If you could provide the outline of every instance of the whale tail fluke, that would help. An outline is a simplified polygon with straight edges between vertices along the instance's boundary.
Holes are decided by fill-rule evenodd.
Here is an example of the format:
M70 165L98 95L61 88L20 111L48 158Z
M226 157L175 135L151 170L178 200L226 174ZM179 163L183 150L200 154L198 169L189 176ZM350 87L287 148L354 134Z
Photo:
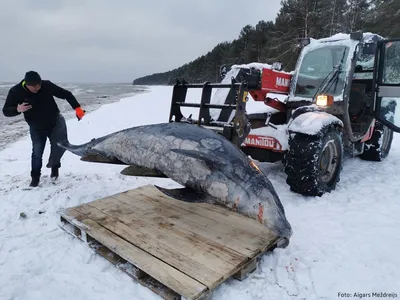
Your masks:
M91 142L79 145L74 145L66 141L62 141L56 142L59 146L76 155L80 157L82 161L90 162L103 163L114 164L129 165L123 162L116 158L108 155L98 150L92 148L94 144L97 140L93 138Z
M65 140L57 142L57 145L66 150L78 156L83 157L89 149L89 147L91 142L86 143L81 145L75 145L71 144L68 140Z

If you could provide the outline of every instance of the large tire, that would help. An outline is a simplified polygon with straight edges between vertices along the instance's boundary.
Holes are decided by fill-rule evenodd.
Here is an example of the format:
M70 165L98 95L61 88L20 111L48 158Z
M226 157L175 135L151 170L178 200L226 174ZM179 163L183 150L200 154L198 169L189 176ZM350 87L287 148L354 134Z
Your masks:
M364 143L364 151L359 157L364 160L371 161L381 161L385 159L389 154L391 148L393 137L393 130L389 129L389 128L378 121L376 121L374 131L370 140L369 140Z
M289 135L289 149L286 155L285 172L287 175L287 183L293 191L306 196L320 196L335 189L336 185L339 181L343 162L343 153L342 130L334 125L325 126L317 135L310 135L297 133Z

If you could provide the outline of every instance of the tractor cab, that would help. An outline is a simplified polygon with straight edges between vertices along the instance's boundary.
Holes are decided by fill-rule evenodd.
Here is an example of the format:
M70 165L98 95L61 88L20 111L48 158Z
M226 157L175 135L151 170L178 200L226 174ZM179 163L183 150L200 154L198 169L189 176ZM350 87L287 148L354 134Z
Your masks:
M400 41L393 40L389 41L376 34L356 32L349 35L338 34L328 38L316 40L307 38L301 40L302 48L292 80L290 92L287 101L287 107L290 112L297 108L314 103L319 109L338 117L344 123L346 136L352 142L357 142L370 137L371 128L376 118L395 131L400 131L400 121L395 122L394 114L400 120L400 111L394 109L400 99L400 90L395 87L400 85ZM382 93L382 89L386 91L391 90L391 96L387 97ZM389 119L387 112L392 112Z

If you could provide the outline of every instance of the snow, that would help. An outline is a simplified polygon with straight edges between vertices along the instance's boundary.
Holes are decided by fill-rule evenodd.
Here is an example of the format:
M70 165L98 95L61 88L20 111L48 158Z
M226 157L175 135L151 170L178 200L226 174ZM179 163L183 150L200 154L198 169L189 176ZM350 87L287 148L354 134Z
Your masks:
M243 64L238 64L232 65L232 69L251 68L253 68L261 71L261 73L263 69L272 69L273 67L272 65L264 63L256 62L251 62L253 63ZM275 72L278 72L286 74L292 74L292 72L279 71L275 70Z
M252 128L249 134L252 135L256 135L260 137L272 137L278 141L281 146L281 150L288 150L289 131L296 133L302 133L312 135L316 134L323 126L334 123L343 126L343 122L336 117L321 111L314 112L307 112L302 114L288 124L278 125L274 125L275 128L269 126L253 129ZM245 140L246 144L248 142Z
M397 105L398 98L382 97L381 104L381 108L383 108L387 109L388 106L390 106L389 111L382 117L388 121L394 124L395 126L400 127L400 111Z
M229 93L230 89L228 88L219 88L213 90L213 94L210 101L213 104L218 104L223 105ZM239 73L240 69L235 69L233 68L227 72L225 76L221 82L221 84L230 84L231 82L232 77L236 78L237 74ZM221 112L221 109L210 109L210 114L213 119L216 120L218 119ZM230 122L234 116L234 112L233 112L228 120L228 122ZM197 104L200 102L201 98L199 96Z
M272 65L264 63L256 62L251 62L253 63L243 64L238 64L232 65L232 69L250 68L254 68L261 71L264 69L272 69Z
M340 293L396 293L396 297L400 297L400 258L398 251L400 244L400 200L400 137L395 133L391 153L385 161L378 163L363 161L357 158L346 158L341 178L336 190L321 197L304 197L289 190L281 163L259 163L260 167L266 171L284 205L287 217L293 228L294 234L288 247L263 256L256 271L243 281L229 280L216 289L212 299L225 300L270 299L341 299ZM57 210L66 208L147 184L157 184L164 187L178 186L169 179L139 178L119 175L124 166L81 162L77 156L67 152L63 158L59 181L55 186L48 182L49 169L43 168L43 186L35 190L25 191L21 189L29 184L31 142L28 136L0 152L0 213L0 300L29 300L56 299L60 300L141 299L151 300L160 298L95 253L85 244L59 228ZM151 92L137 95L119 102L105 105L87 115L79 123L76 118L67 121L70 142L77 144L127 127L168 121L172 87L151 87ZM187 96L200 99L201 90L196 90ZM44 157L46 162L49 151L47 146ZM26 213L26 218L19 217L22 212Z
M329 37L317 39L310 38L311 42L320 42L318 43L326 42L330 42L342 40L350 40L350 34L341 33L337 33ZM383 39L383 37L375 33L369 32L364 32L363 35L363 41L367 42L371 42L372 41L372 37L376 35L377 36L382 39Z
M341 120L334 116L325 112L320 111L316 112L307 112L300 115L288 124L289 130L293 132L298 132L311 135L318 133L321 128L327 125L332 124L337 124L343 127L343 123Z

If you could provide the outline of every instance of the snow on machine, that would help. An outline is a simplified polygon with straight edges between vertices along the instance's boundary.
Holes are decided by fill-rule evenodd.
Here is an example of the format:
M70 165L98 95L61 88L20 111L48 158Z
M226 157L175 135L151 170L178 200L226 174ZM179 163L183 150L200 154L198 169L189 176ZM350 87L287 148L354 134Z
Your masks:
M310 38L301 39L299 44L302 48L294 71L289 73L282 71L282 64L278 63L271 65L256 63L232 66L220 83L188 83L184 80L177 80L173 90L169 122L187 122L203 126L220 133L254 159L263 162L283 161L288 184L292 191L308 196L320 196L335 189L340 177L345 152L369 161L381 161L389 154L394 132L400 132L400 113L396 107L400 97L400 39L389 40L372 33L355 32L350 34L339 34L318 40ZM197 103L186 102L186 96L189 88L202 88L201 102ZM187 117L182 114L182 107L199 108L198 118ZM264 107L261 111L249 111L249 96L257 103ZM216 89L214 95L211 89Z

